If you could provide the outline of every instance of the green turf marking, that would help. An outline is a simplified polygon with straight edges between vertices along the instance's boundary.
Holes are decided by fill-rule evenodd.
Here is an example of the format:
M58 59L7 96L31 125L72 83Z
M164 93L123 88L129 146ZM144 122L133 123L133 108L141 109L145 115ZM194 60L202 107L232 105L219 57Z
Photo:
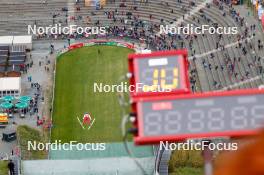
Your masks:
M120 107L118 102L116 93L93 93L93 86L94 82L108 84L114 84L118 83L118 79L127 72L127 57L129 53L133 53L134 51L126 48L111 46L93 46L91 47L84 47L80 49L73 50L62 55L58 59L57 64L55 96L54 106L53 121L54 126L52 130L52 141L57 140L62 140L63 142L76 141L84 143L89 142L117 142L121 141L121 137L120 122L121 124ZM85 112L89 112L96 120L90 130L84 130L80 125L76 117L82 118L82 116ZM100 49L100 54L98 53L98 49Z

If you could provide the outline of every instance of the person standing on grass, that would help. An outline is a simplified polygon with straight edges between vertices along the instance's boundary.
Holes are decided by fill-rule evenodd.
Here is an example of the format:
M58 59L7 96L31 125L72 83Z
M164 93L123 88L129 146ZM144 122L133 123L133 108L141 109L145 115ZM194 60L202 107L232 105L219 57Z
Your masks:
M8 168L10 173L10 175L15 175L14 168L15 165L14 164L11 159L8 164Z

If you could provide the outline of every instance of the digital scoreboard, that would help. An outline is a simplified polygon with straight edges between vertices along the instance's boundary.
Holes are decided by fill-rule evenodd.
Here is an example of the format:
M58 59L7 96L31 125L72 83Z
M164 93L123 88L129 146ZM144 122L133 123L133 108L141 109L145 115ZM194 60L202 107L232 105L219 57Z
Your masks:
M132 75L130 79L130 84L134 88L130 91L132 97L141 96L154 96L162 94L181 93L190 93L190 86L188 76L188 71L187 50L180 50L176 51L174 50L172 51L161 51L148 54L133 54L129 55L129 70ZM142 88L136 88L140 86Z
M137 127L138 131L135 137L136 144L153 144L158 143L161 141L169 141L173 142L193 138L215 137L226 136L236 136L251 135L256 133L258 129L264 126L264 90L254 90L239 90L223 92L211 92L200 94L194 94L172 95L141 98L135 98L132 106L136 116L135 126Z

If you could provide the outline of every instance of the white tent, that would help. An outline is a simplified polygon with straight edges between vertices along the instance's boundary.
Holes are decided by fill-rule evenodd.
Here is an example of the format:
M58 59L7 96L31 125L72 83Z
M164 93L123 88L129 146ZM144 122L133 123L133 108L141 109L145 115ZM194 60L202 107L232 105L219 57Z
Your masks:
M24 36L14 36L13 43L13 45L19 45L27 47L25 48L31 50L32 50L32 36L30 35L26 35Z
M4 44L4 46L8 45L8 46L12 45L13 40L13 36L0 36L0 45L3 46Z
M3 77L5 78L0 78L0 97L6 96L9 95L16 97L20 96L21 90L21 78L19 77Z
M32 50L32 36L30 35L27 35L23 36L0 36L0 45L5 45L10 46L14 45L15 46L20 46L24 47L23 46L27 49Z

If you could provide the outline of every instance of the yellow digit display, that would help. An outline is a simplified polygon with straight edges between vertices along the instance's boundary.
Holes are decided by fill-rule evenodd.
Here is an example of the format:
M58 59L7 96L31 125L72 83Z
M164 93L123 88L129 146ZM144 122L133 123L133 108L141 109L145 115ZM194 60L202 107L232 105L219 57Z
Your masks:
M158 70L160 69L154 69L153 74L153 84L151 85L144 85L143 87L143 91L146 92L156 91L158 88L166 90L176 89L178 87L179 81L179 70L178 68L174 68L173 71L173 77L172 84L167 84L166 79L166 70L164 69ZM159 77L160 79L160 85L159 82Z

